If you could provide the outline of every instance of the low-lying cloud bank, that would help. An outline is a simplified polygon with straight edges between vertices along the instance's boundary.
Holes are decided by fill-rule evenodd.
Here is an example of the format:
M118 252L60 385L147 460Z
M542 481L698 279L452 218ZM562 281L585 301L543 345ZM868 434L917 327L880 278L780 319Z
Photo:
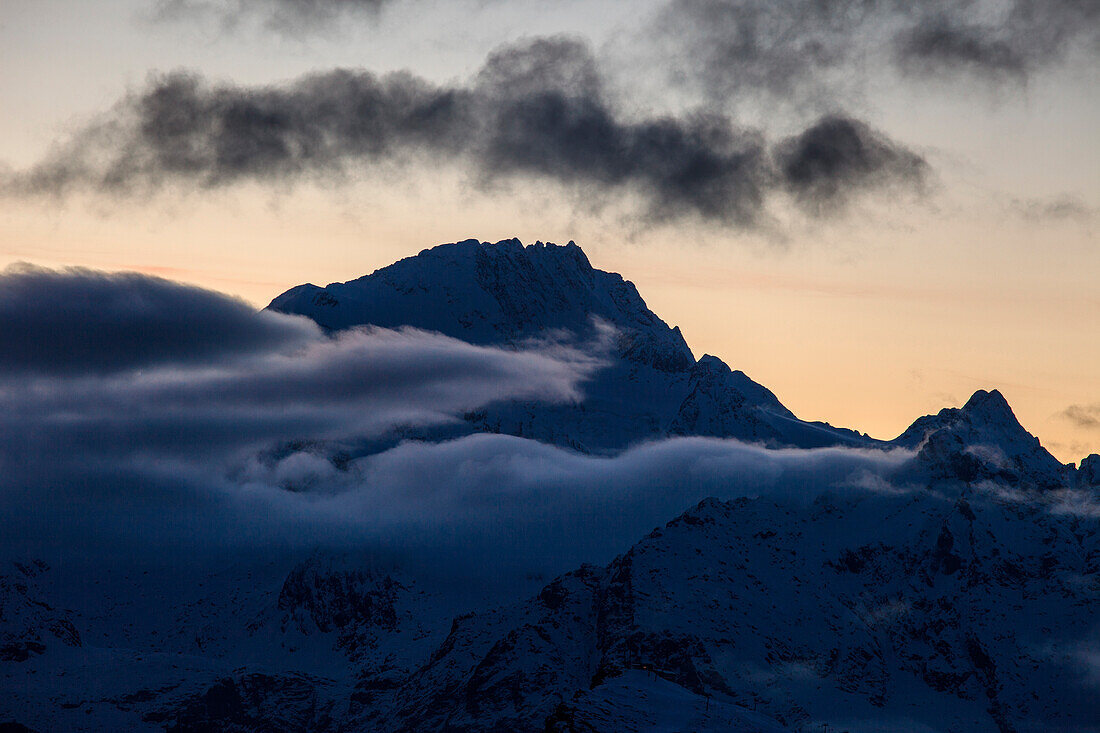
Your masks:
M772 450L731 440L688 437L644 443L612 456L591 456L509 435L466 434L461 415L497 401L568 402L582 400L586 382L605 364L606 342L573 343L563 334L509 348L476 346L431 332L369 328L329 335L303 319L255 310L222 294L142 275L22 268L0 274L0 435L0 555L86 562L179 562L229 553L243 562L319 549L359 551L422 572L501 582L563 572L585 562L606 562L652 530L705 498L769 497L796 511L826 493L860 497L911 491L913 451L865 449ZM1041 498L992 483L984 489L991 500L1022 504L1056 515L1097 516L1095 497L1084 489L1047 492ZM399 439L425 435L466 435L438 443Z
M412 330L360 329L329 337L308 320L272 313L256 313L243 303L217 293L137 274L113 275L80 270L60 272L19 268L0 274L0 479L8 541L30 540L49 530L53 510L92 530L94 520L148 506L169 515L184 505L194 506L225 495L224 476L256 454L296 443L368 438L399 427L424 427L454 422L465 411L504 399L535 399L553 402L578 400L583 382L600 364L600 356L555 342L531 342L518 349L479 347L439 335ZM18 527L36 516L46 527Z
M223 464L183 450L94 461L70 458L21 476L19 487L6 487L4 513L9 515L7 549L25 556L64 554L163 557L232 553L242 559L287 549L298 553L319 548L363 551L418 572L504 581L537 573L548 577L587 562L607 562L653 529L705 498L769 497L802 506L827 492L855 495L902 490L889 484L889 477L912 453L831 449L777 451L729 440L682 438L642 445L612 457L595 457L517 437L481 434L441 443L410 442L339 468L313 444L274 459L259 453L234 464ZM306 489L288 491L287 482Z
M5 526L0 551L16 556L170 558L238 550L257 556L274 548L367 547L409 562L466 569L510 567L517 572L559 572L587 560L607 560L653 528L707 496L773 495L800 501L827 491L882 491L888 475L910 454L851 450L771 451L738 442L687 438L641 445L614 457L592 457L510 436L476 435L441 443L407 442L361 459L343 449L395 430L459 424L462 413L499 400L570 401L581 399L585 382L602 363L601 345L532 340L515 349L481 347L419 330L362 329L329 336L302 319L251 311L245 304L217 293L137 274L114 275L78 270L60 272L20 268L0 274L0 321L20 323L0 329L0 353L17 353L0 361L0 510Z
M340 69L308 75L288 84L253 87L209 82L194 74L179 72L153 78L144 89L131 93L97 121L81 129L39 164L0 180L0 190L10 195L65 195L77 189L119 196L145 195L173 186L194 190L216 189L242 182L281 184L310 180L330 185L397 166L407 170L444 161L471 167L475 184L490 189L509 179L550 183L582 193L586 205L641 201L641 220L653 222L687 218L723 226L754 227L767 220L769 200L780 195L815 216L841 212L852 199L872 191L920 190L928 175L924 158L859 121L837 113L822 117L791 138L769 142L762 131L745 129L722 113L633 117L613 102L588 45L579 39L536 38L495 50L475 77L464 84L439 85L404 71L380 76L367 71Z
M0 375L100 374L162 365L215 363L252 354L292 350L320 340L320 330L311 320L256 311L243 301L196 287L132 273L106 273L83 269L57 271L18 264L0 273Z
M308 318L255 310L243 301L209 290L135 273L111 274L82 269L56 271L19 264L0 273L0 379L28 384L27 389L6 391L3 396L19 407L69 405L68 413L94 412L97 393L112 398L102 405L133 416L138 402L156 408L195 407L206 397L249 408L278 402L280 407L338 403L355 408L360 400L370 400L375 412L382 406L419 405L429 414L449 414L497 399L541 397L552 400L577 399L577 384L599 365L599 357L553 341L525 343L523 350L482 347L417 329L355 329L329 337Z
M361 477L355 488L333 498L333 507L346 507L343 516L375 516L378 530L392 546L405 547L412 558L427 548L443 548L448 553L516 571L560 572L583 562L606 562L651 531L707 497L729 498L765 496L804 506L826 492L858 494L897 490L886 479L912 455L907 451L852 450L848 449L772 450L731 440L678 438L641 445L612 457L587 456L512 436L476 435L443 444L407 443L389 451L357 461L353 469Z

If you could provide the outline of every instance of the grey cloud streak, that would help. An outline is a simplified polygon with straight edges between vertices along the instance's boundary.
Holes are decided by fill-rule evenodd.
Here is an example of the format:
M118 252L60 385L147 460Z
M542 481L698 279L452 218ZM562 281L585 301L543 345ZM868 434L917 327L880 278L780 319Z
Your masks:
M809 186L800 167L789 165L789 143L772 148L761 132L739 128L729 116L710 114L629 118L609 100L591 53L583 42L567 38L537 39L496 50L468 85L439 86L405 72L378 76L365 71L337 70L305 76L287 85L260 87L208 84L196 75L178 72L153 79L146 88L127 97L99 121L84 128L35 167L9 176L2 188L10 195L63 195L78 188L116 195L141 195L173 185L211 190L243 181L278 183L309 180L331 183L394 165L409 167L429 163L471 164L477 183L490 188L499 180L524 179L551 183L584 193L588 202L605 203L637 195L643 202L642 217L653 222L687 217L723 226L752 227L760 223L771 195L794 190L796 202L817 214L840 209L847 200L883 182L914 183L924 174L918 156L859 122L838 116L824 118L804 132L815 140L842 132L847 142L830 144L830 163L814 166Z
M1060 415L1064 418L1083 428L1100 429L1100 403L1093 404L1076 404L1068 406Z
M304 439L335 440L376 435L399 425L436 425L453 421L463 412L500 399L541 399L553 402L579 399L579 386L599 364L599 357L558 343L536 342L511 350L475 346L436 334L413 330L357 329L330 338L305 319L254 310L221 294L142 275L31 270L0 277L0 398L0 459L13 474L19 466L60 462L59 449L90 462L151 454L228 459L261 445Z
M866 77L868 70L890 62L904 75L1024 81L1031 73L1062 62L1076 49L1093 57L1100 49L1100 6L1092 0L1011 0L1007 2L924 0L903 3L899 0L797 0L775 3L764 0L674 0L660 13L655 34L681 49L686 61L677 68L681 77L695 81L710 94L734 104L761 91L780 103L835 105L838 97L851 92L853 77Z
M945 15L935 15L900 32L897 37L896 58L906 72L915 73L926 71L942 73L952 70L973 71L993 76L1004 75L1024 79L1027 75L1029 63L1023 49L1003 38L997 38L990 28L961 21Z
M974 72L991 77L1007 75L1023 79L1037 70L1060 62L1077 46L1093 56L1100 51L1100 5L1093 0L1015 0L999 13L989 13L990 7L984 3L945 4L924 9L915 22L901 30L896 37L896 57L903 69L918 72Z
M153 4L152 19L164 21L169 20L204 18L213 18L228 28L236 27L246 20L258 20L270 29L289 34L326 27L347 14L357 14L372 19L377 17L386 7L400 0L159 0Z
M1065 194L1049 198L1015 199L1009 202L1010 208L1017 214L1025 220L1039 223L1048 223L1054 221L1076 221L1082 223L1087 223L1095 219L1097 212L1096 208L1088 206L1081 198Z
M298 348L320 338L320 331L311 321L257 312L247 303L221 294L167 280L131 273L112 274L80 269L58 271L19 264L0 273L0 374L49 374L108 373L166 364L189 364L216 363L258 351Z

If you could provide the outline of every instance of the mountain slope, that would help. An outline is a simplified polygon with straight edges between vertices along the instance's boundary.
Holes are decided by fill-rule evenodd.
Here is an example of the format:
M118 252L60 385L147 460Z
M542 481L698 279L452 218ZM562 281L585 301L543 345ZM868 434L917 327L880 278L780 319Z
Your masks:
M276 486L228 484L226 497L268 490L295 510L327 502L340 516L331 537L300 523L302 536L272 540L235 514L224 526L241 536L208 552L146 554L126 548L107 562L73 551L63 560L19 562L0 575L0 729L10 719L40 730L415 731L777 731L781 730L1100 731L1095 701L1100 675L1100 456L1063 467L1022 427L999 391L977 391L965 405L920 418L893 442L798 419L767 389L712 355L695 360L679 332L653 315L630 282L593 268L578 247L470 241L435 248L350 283L296 288L275 299L271 309L308 315L331 331L363 325L427 328L475 343L511 346L541 339L570 344L604 360L579 405L503 402L466 414L461 423L434 431L398 430L380 441L334 446L312 434L292 446L256 445L260 463L304 448L330 461L340 480ZM584 560L591 561L548 582L521 558L558 533L578 548L647 503L646 528L712 492L732 500L707 499L618 553L557 562L548 578ZM569 448L560 450L508 437L411 446L366 459L397 473L410 470L415 523L386 525L389 501L358 503L385 482L382 473L356 473L356 459L407 438L439 441L476 432L505 433ZM573 451L615 454L633 443L673 436L731 437L768 446L831 449L767 451L718 441L674 440L639 450L706 447L684 471L654 471L652 462L621 475L610 465L632 454L591 457ZM517 457L533 446L550 466L574 461L589 468L534 494L518 510L532 522L514 522L506 512L467 535L462 524L539 473ZM463 453L444 472L475 486L489 463L489 486L453 498L427 463L466 442L501 443L499 451ZM577 504L590 522L563 524L540 503L569 506L585 491L596 499ZM673 496L701 476L718 478L671 508L654 510L652 496ZM434 502L447 507L445 522L418 511ZM487 543L488 554L462 555L471 538ZM420 534L445 539L418 552ZM752 455L723 466L728 449ZM219 466L194 482L219 481Z
M1006 400L1000 392L979 390L960 408L945 408L937 414L921 417L891 443L898 446L917 450L917 462L927 478L972 481L996 479L1012 486L1027 485L1042 488L1058 488L1072 483L1073 467L1062 464L1043 448L1038 440L1020 425Z
M606 568L586 567L557 579L534 598L501 611L457 619L448 639L394 696L393 708L364 711L367 728L403 730L536 730L548 719L566 721L561 730L599 730L595 709L617 708L620 721L644 705L638 670L674 683L701 708L713 699L727 715L755 710L776 725L857 730L873 723L904 730L1096 730L1095 709L1084 656L1095 642L1092 618L1100 609L1100 534L1097 519L1069 519L983 495L952 499L923 493L842 499L825 497L808 507L766 500L706 501L647 537ZM619 688L614 694L600 692L611 681Z
M49 572L49 566L40 559L29 562L13 562L8 572L0 574L0 662L23 662L36 655L41 655L49 648L58 644L73 647L81 647L81 637L68 612L56 609L47 601L46 595L39 584L40 577Z
M732 437L775 446L815 447L825 445L874 443L858 433L800 421L765 388L710 355L696 362L678 328L671 328L648 308L633 284L617 274L594 269L578 245L537 244L525 246L515 239L491 244L474 240L437 246L358 279L321 288L310 284L298 286L275 298L268 307L274 311L307 316L331 331L362 325L423 328L479 344L514 344L528 338L564 337L607 358L607 363L585 387L585 401L580 405L555 406L536 403L510 403L468 416L468 430L509 433L591 452L619 450L639 441L674 434Z

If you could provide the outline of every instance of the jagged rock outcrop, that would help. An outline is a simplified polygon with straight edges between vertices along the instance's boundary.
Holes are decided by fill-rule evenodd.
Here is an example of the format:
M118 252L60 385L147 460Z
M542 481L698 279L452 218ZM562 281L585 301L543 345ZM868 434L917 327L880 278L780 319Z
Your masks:
M303 662L335 655L343 657L377 681L392 677L401 678L411 672L433 645L439 643L449 621L448 610L438 608L432 595L417 587L414 580L395 570L374 567L368 559L345 554L316 552L292 569L282 583L275 601L248 624L249 634L260 643L277 644L293 655L304 655Z
M320 678L299 674L271 675L258 672L220 679L204 691L176 703L170 708L147 713L143 719L172 733L203 733L209 731L220 731L226 733L251 733L255 731L281 731L287 733L321 733L339 730L338 722L334 715L340 713L328 695L332 682Z
M1078 468L1077 475L1078 484L1082 487L1100 487L1100 454L1091 454L1082 460Z
M72 647L81 647L81 637L68 612L53 607L47 600L40 581L50 568L43 560L13 562L7 572L0 575L0 662L23 662L33 656L44 654L49 646L56 644Z
M285 614L282 624L295 626L301 633L338 631L357 625L368 625L391 631L397 625L396 594L404 588L388 575L376 574L365 568L335 568L317 555L293 569L284 582L277 599L277 608Z

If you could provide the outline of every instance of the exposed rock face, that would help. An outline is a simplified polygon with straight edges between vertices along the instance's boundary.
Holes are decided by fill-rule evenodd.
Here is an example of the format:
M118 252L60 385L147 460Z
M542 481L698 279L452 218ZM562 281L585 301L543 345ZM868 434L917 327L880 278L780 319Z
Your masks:
M1078 484L1083 487L1100 487L1100 454L1092 454L1082 460L1078 470Z
M67 612L56 609L47 602L39 580L51 569L41 559L24 562L13 562L7 573L0 574L0 662L23 662L35 655L43 654L50 645L57 644L73 647L81 647L81 637Z
M377 576L363 569L333 568L317 556L293 569L283 584L277 603L278 609L285 613L284 624L293 624L304 634L316 629L323 633L346 629L351 626L367 625L391 631L397 624L395 597L401 586L388 576Z
M324 732L338 730L333 714L333 703L326 697L332 682L305 675L273 675L254 673L219 680L202 693L192 696L171 709L146 714L144 721L159 725L174 733L202 733L215 730L227 733L250 733L254 731L284 731L288 733Z

